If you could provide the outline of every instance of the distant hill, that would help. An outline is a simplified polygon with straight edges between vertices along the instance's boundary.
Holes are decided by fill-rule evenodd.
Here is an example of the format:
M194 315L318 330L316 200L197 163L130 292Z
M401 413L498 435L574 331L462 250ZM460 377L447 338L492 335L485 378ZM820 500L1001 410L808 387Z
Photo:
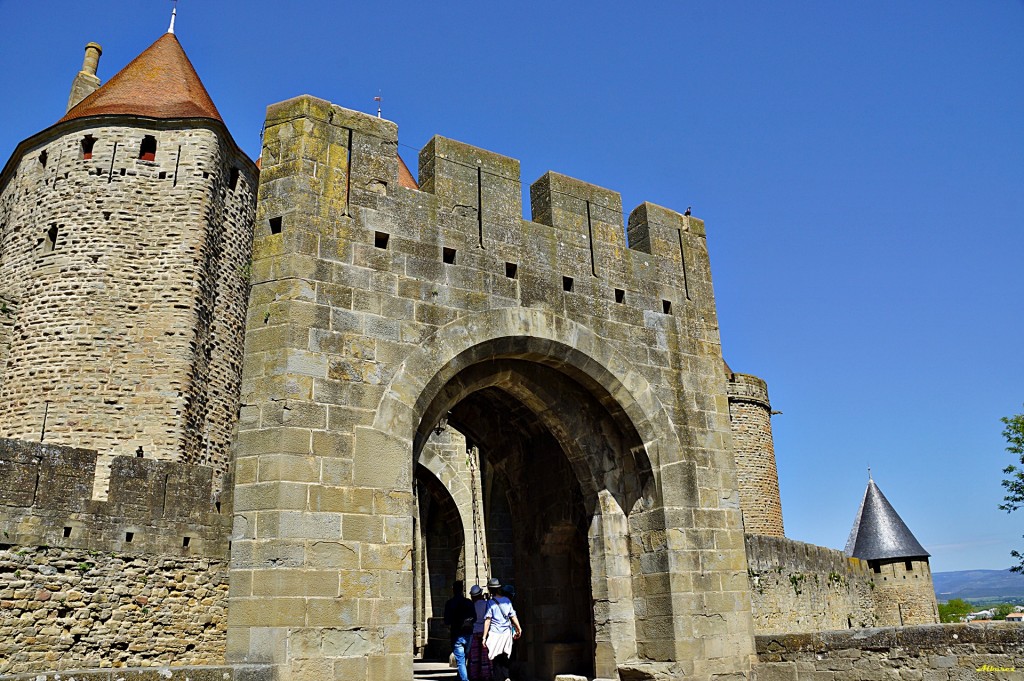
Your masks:
M939 601L947 601L954 598L973 600L1020 599L1024 598L1024 575L1003 570L968 570L966 571L938 572L933 573L933 579L936 595Z

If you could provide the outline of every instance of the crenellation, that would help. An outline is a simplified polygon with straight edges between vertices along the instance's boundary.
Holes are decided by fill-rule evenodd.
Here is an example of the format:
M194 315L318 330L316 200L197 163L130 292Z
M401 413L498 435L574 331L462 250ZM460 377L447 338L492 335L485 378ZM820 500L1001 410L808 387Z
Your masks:
M522 217L520 166L518 160L435 135L419 153L419 191L434 194L438 199L437 213L443 239L447 230L456 230L465 244L486 250L494 244L507 243L516 244L516 230Z
M92 498L98 453L89 450L0 438L0 471L4 472L0 486L0 527L15 544L26 546L55 546L93 550L226 558L231 496L220 499L213 494L214 470L183 463L133 457L114 457L111 467L109 501Z

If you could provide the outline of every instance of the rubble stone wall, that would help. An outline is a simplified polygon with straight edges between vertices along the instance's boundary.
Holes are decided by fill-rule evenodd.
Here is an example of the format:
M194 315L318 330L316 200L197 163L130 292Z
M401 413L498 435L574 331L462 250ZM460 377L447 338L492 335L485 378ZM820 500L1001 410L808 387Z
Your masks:
M109 498L103 502L91 499L97 455L94 451L0 438L0 674L118 666L223 664L226 641L230 500L214 498L212 469L194 465L140 458L117 457L112 461Z
M64 670L95 667L223 664L224 657L227 599L227 561L192 557L167 558L158 556L109 553L73 548L20 547L0 543L0 674Z

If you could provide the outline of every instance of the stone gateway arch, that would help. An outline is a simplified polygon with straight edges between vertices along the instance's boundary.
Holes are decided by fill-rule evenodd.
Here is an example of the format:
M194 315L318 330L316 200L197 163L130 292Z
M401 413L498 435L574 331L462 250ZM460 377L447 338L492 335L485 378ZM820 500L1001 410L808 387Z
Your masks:
M429 544L445 533L424 531L416 490L447 489L423 452L441 421L470 442L479 461L479 509L487 533L485 569L515 582L525 630L520 661L535 674L576 673L606 678L674 673L699 678L748 673L754 652L751 608L726 388L702 221L645 202L629 215L627 246L619 194L550 172L530 188L532 221L523 220L518 161L437 136L420 153L419 184L402 181L395 124L304 96L269 107L264 137L235 467L227 660L275 664L287 678L408 679L428 611L423 601L440 597L434 585L467 575L468 557L461 546L443 558ZM468 537L464 492L461 512L448 512ZM440 575L413 569L414 563L444 566Z

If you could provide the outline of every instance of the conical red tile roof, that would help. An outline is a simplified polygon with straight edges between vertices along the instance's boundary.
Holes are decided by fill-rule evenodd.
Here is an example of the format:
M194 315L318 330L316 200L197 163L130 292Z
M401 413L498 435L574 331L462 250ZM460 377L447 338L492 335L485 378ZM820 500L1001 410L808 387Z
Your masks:
M398 177L400 186L411 189L418 189L418 185L414 177L409 169L400 155L398 155L398 160L399 172Z
M223 123L222 118L177 39L172 33L166 33L102 86L70 110L59 122L101 115L133 115L158 119L179 118L209 118Z

